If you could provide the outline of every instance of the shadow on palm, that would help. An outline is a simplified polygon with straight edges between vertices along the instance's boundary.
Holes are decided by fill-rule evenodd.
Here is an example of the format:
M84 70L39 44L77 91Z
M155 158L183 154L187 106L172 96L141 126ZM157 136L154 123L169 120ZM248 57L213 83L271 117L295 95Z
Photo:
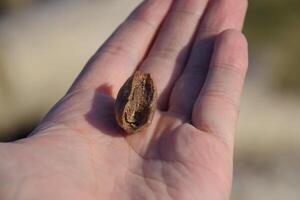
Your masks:
M98 130L99 130L99 134L105 134L114 138L124 138L124 140L135 153L144 158L152 158L161 159L160 151L162 146L168 145L165 143L169 138L172 132L182 125L182 120L178 117L167 112L156 110L153 120L150 126L143 130L137 133L129 135L122 129L121 129L116 120L115 115L114 107L115 99L111 95L111 87L108 85L101 85L95 92L94 97L92 101L92 105L91 110L84 116L88 123Z
M123 139L125 143L134 154L145 160L159 160L169 162L191 163L200 162L203 157L200 155L204 155L204 162L210 151L212 153L211 158L220 153L214 154L217 149L211 149L215 146L224 147L224 145L216 136L200 131L190 124L185 122L185 120L176 115L169 112L164 112L156 110L152 123L146 130L130 135L126 135L125 131L120 128L115 118L114 105L115 100L111 95L111 87L108 85L103 85L97 89L93 98L91 110L87 113L85 117L88 123L98 130L99 130L99 134L104 134L110 136L113 140L118 138Z
M204 187L218 181L222 183L225 180L231 180L227 176L223 177L221 173L224 169L219 168L231 160L223 153L227 150L225 145L220 142L219 138L200 131L190 124L185 122L179 117L168 112L162 112L157 110L152 123L145 131L126 136L126 134L117 124L114 111L114 99L110 95L111 88L105 85L100 87L94 95L93 106L86 116L86 120L94 127L99 130L99 134L105 134L113 138L111 140L119 140L124 138L122 144L128 146L128 153L120 152L123 148L119 148L116 146L110 146L116 152L111 152L111 157L118 154L127 155L121 159L127 160L128 179L133 183L140 182L140 187L167 188L175 195L179 194L186 195L187 190L184 185L186 181L195 185L201 185ZM136 192L138 190L131 185L127 185ZM207 181L205 177L211 177ZM217 190L225 190L222 187ZM191 190L197 190L197 188L191 188ZM228 183L223 185L229 185Z

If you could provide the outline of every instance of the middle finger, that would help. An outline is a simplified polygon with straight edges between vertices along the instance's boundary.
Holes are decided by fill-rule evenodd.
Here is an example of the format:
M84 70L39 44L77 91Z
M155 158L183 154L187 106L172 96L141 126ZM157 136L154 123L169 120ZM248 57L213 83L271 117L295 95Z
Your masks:
M150 73L156 84L159 99L158 100L158 108L162 110L166 110L168 106L168 102L171 89L178 76L179 76L186 62L190 48L192 39L197 27L199 21L206 7L208 0L175 0L173 5L160 30L156 39L147 57L140 67L140 70L146 73Z

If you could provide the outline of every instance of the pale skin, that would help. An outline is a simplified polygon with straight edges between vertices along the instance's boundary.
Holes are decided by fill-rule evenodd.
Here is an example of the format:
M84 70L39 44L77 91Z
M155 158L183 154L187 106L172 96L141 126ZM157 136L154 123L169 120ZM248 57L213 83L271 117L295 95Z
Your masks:
M21 200L59 199L86 200L142 200L160 199L165 200L229 200L231 190L234 134L238 116L240 98L248 63L247 42L241 31L247 7L247 0L148 0L141 4L116 31L90 60L65 96L57 103L28 138L10 143L0 143L0 199ZM137 69L151 74L158 91L158 107L151 125L145 130L127 137L116 123L113 106L118 90L130 75Z

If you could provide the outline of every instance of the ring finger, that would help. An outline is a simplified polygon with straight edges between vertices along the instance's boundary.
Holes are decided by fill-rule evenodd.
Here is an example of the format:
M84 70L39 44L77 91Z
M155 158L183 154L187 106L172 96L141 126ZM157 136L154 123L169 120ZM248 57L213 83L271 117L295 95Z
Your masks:
M241 30L242 28L247 8L247 0L227 0L221 1L215 0L211 0L200 24L198 30L190 58L184 71L176 83L172 92L170 102L170 112L176 113L182 115L186 118L190 118L194 104L206 78L209 64L215 39L215 36L227 29L236 29Z

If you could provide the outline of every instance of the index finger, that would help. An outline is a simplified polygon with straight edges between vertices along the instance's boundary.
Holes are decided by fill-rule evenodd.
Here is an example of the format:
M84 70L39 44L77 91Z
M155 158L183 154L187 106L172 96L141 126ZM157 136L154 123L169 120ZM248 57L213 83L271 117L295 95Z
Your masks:
M131 14L120 26L115 32L93 56L84 68L74 83L69 92L74 90L91 89L95 89L105 84L111 85L113 97L115 96L118 90L128 77L132 74L145 55L158 29L169 9L172 3L172 0L145 0Z

